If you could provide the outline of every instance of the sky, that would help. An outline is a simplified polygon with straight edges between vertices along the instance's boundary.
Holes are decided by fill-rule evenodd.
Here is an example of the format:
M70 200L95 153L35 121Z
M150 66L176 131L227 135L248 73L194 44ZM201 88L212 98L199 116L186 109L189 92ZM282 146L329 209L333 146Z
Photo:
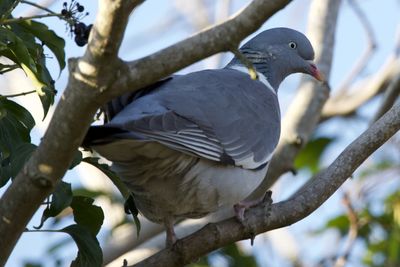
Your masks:
M132 14L119 55L123 60L133 60L152 53L192 35L194 31L187 20L179 20L175 24L167 25L167 21L174 20L175 15L173 1L164 1L148 0ZM332 88L336 88L342 81L366 47L366 36L358 20L355 16L347 1L343 1L338 22L336 44L333 65L330 82ZM359 0L362 9L367 15L371 22L376 36L378 47L362 76L376 72L393 50L395 35L399 21L399 0ZM273 231L268 237L274 251L283 248L277 243L294 238L306 238L304 231L312 229L322 224L325 218L333 216L344 209L340 204L340 195L336 194L308 218L290 228L290 232L282 231ZM28 259L37 260L45 258L45 252L49 245L60 240L60 234L52 234L25 233L19 241L6 266L22 266L23 261ZM308 7L311 0L296 0L266 22L260 30L276 27L288 27L296 29L302 32L306 32ZM345 146L366 128L366 124L362 122L352 121L356 127L344 127L339 121L326 127L320 134L331 136L341 135L336 143L335 148L328 151L324 158L326 164L332 161ZM37 125L33 132L32 137L34 143L39 143L51 115L43 122L41 110L32 107L36 106L40 107L38 100L33 96L17 99L32 112L35 118ZM274 191L275 202L286 198L306 181L307 173L295 178L285 175ZM85 48L77 47L72 40L66 33L65 25L57 19L46 19L50 27L66 40L66 51L67 57L78 57L82 55ZM279 95L283 114L290 103L298 84L300 75L292 75L281 84ZM283 262L272 254L265 254L265 237L257 238L254 250L260 261L267 266L287 266ZM30 82L22 78L23 74L17 72L6 77L0 77L0 83L9 85L4 91L14 92L30 86ZM64 180L75 183L92 184L94 171L88 172L86 167L79 167L68 173ZM278 252L304 256L311 260L324 252L324 246L320 246L311 253L300 247L289 248L285 251ZM216 67L214 58L208 59L179 71L185 73L206 68ZM83 21L88 24L93 22L97 7L97 1L80 1L90 13ZM58 91L62 91L67 81L68 70L64 70L56 81L56 87ZM50 58L48 62L50 70L54 77L58 76L59 69L55 60ZM321 237L317 242L337 242L337 237L333 234ZM248 1L235 0L231 11L236 11L245 5ZM61 252L72 260L76 252L72 243L68 250ZM378 105L375 100L362 111L367 115ZM33 217L28 227L39 224L40 212ZM50 7L55 11L61 10L63 1L57 1ZM23 14L29 10L26 6L21 6L15 14ZM233 56L225 52L222 56L222 62L226 62ZM110 186L105 181L103 186ZM4 187L0 192L4 192Z

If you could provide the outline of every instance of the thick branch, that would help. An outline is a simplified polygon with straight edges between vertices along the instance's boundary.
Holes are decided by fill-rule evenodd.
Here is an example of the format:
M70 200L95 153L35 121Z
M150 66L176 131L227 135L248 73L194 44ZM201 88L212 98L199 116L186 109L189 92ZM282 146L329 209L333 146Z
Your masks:
M371 154L383 144L400 129L400 103L393 107L380 119L362 134L343 151L328 168L311 178L308 183L290 198L289 200L273 204L270 212L266 211L265 207L260 206L249 210L246 214L246 227L233 218L216 223L209 224L197 232L189 236L178 241L176 245L172 248L163 250L151 257L135 265L135 267L144 266L161 266L165 267L174 266L183 266L216 249L223 246L236 241L251 238L252 234L257 234L290 225L302 219L315 210L331 196L340 186Z
M277 0L273 1L255 0L232 20L208 30L148 57L129 63L128 67L117 58L118 51L130 12L140 1L104 0L100 2L99 12L84 57L78 60L70 60L70 78L66 89L56 109L53 117L40 145L1 198L0 207L0 266L4 265L16 242L30 219L45 198L49 195L65 173L97 109L112 97L127 91L137 89L157 80L201 59L221 51L225 51L239 43L242 39L260 27L266 19L290 2L290 0Z

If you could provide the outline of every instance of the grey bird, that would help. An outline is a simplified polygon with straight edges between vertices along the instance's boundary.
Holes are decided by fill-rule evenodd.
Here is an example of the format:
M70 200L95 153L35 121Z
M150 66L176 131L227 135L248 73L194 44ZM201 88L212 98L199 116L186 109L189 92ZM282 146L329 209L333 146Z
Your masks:
M252 63L258 75L258 79L251 79L248 73L248 69L239 58L235 58L223 69L198 71L184 75L175 75L136 92L123 95L111 101L105 109L108 121L104 125L90 127L83 146L91 148L112 162L112 168L133 193L135 203L140 212L151 221L165 225L167 234L167 245L175 243L174 223L183 218L198 218L228 206L234 207L238 218L243 219L244 210L258 203L259 201L244 201L264 179L271 157L280 137L280 110L277 95L279 85L288 75L299 72L311 75L319 80L323 80L321 73L311 61L314 57L314 51L308 39L300 32L286 28L273 28L260 33L241 47L239 51Z

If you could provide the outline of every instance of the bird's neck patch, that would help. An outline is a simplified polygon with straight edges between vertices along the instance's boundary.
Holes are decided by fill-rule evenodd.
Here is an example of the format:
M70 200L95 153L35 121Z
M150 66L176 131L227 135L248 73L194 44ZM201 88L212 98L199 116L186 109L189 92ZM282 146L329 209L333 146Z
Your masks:
M264 74L261 73L257 71L258 80L262 83L270 90L275 94L276 94L276 92L267 79ZM247 67L240 65L232 65L227 67L230 69L233 69L244 73L247 74L249 74L249 71Z

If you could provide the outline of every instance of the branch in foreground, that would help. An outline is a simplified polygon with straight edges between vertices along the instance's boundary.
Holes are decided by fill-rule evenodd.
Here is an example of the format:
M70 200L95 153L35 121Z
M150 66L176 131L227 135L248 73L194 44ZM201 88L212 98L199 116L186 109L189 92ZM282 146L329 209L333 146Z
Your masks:
M143 87L199 60L218 52L224 51L237 44L248 35L260 27L264 21L290 2L290 0L277 0L273 1L255 0L235 17L226 22L152 55L127 64L117 58L119 47L130 12L141 1L137 0L124 1L120 0L101 0L99 7L99 13L94 24L85 55L79 60L69 60L70 75L68 85L57 107L47 130L39 146L1 198L0 205L0 266L4 265L17 241L28 222L45 198L49 195L65 173L90 124L97 109L108 100L117 95Z
M239 240L251 238L253 233L258 234L275 229L290 225L302 219L307 216L315 210L331 196L340 186L368 157L400 129L400 103L391 108L388 112L355 140L342 152L328 168L322 171L309 180L309 182L297 192L288 200L272 205L270 213L262 206L257 207L250 210L246 213L247 222L245 227L234 218L228 219L217 223L209 224L197 232L189 236L178 241L176 245L172 248L163 250L151 257L133 266L135 267L146 266L162 267L183 266L216 249Z

